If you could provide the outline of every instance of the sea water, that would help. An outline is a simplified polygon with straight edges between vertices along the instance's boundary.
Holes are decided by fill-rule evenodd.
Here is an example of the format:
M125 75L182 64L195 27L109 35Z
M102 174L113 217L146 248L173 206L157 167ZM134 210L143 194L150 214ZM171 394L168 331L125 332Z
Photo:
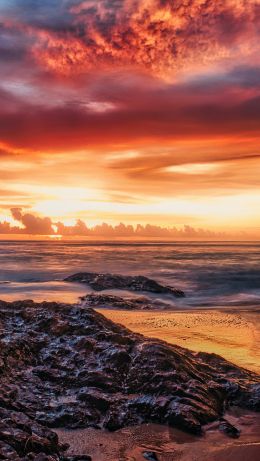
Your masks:
M162 283L184 290L186 297L182 299L175 299L168 295L149 295L171 304L173 308L231 306L260 306L260 243L231 242L183 242L175 243L161 242L151 243L115 242L17 241L0 241L0 299L7 300L29 299L40 300L52 300L77 302L80 296L92 290L83 285L67 283L63 281L66 276L83 271L120 274L145 275ZM124 296L131 293L123 292Z

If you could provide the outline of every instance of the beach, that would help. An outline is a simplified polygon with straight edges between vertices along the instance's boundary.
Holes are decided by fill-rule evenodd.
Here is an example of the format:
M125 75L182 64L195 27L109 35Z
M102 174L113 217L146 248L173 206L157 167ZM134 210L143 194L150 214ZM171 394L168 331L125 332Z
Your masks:
M72 431L62 430L57 431L60 440L70 444L69 454L74 455L88 451L94 461L143 461L145 453L155 454L158 461L224 461L258 461L260 456L260 415L255 413L233 408L224 417L242 432L240 437L235 440L220 432L214 423L206 426L204 435L200 438L169 427L153 424L125 428L114 433L89 429ZM148 337L157 338L199 352L207 352L220 355L241 367L260 373L260 310L256 308L252 310L241 307L235 310L194 310L174 312L146 312L138 311L132 312L107 309L98 309L98 311L114 322L121 324L132 330Z
M199 352L206 352L220 355L239 366L246 368L258 373L260 372L260 309L248 310L241 308L234 310L187 310L179 312L161 312L123 311L104 309L99 310L104 315L113 321L123 325L131 330L149 337L153 337Z
M51 302L35 303L29 300L10 303L0 301L2 385L0 392L0 407L2 444L0 454L8 453L7 459L14 459L15 453L28 453L41 451L45 453L67 453L60 459L67 461L82 459L96 461L167 461L171 460L196 461L202 458L206 461L244 461L249 456L252 461L258 461L260 450L259 375L236 366L217 355L208 353L195 353L178 345L134 333L107 318L112 311L103 311L106 315L84 306ZM179 312L179 321L174 313L164 313L168 325L175 323L180 326L185 321L185 329L192 325L209 325L209 320L202 322L203 311L183 314ZM158 322L158 312L142 313L135 311L135 323L143 314L152 316L146 318L144 323L148 325L156 320L161 338L165 329ZM238 333L242 336L252 323L241 319L226 319L223 324L243 324ZM216 317L210 324L216 330L221 321ZM204 315L216 316L221 314L204 311Z
M140 426L126 428L113 433L89 429L72 431L62 430L57 431L60 440L70 444L69 454L74 455L88 451L92 457L92 461L144 461L146 454L150 453L156 455L153 459L160 461L249 461L258 461L260 453L260 415L235 409L226 416L242 431L239 439L231 439L217 430L214 424L209 425L204 435L199 438L169 427L153 424L147 424Z
M6 431L14 426L24 432L18 450L30 451L27 441L30 430L42 434L41 449L48 453L50 440L55 440L53 431L58 434L60 443L71 445L62 458L69 461L78 456L95 461L246 461L258 461L260 454L260 415L256 412L259 406L260 340L260 299L259 270L260 248L259 244L138 244L97 244L61 242L5 242L0 249L0 292L3 326L2 352L4 365L3 390L4 407L0 407ZM222 416L231 424L231 431L241 431L239 437L233 438L220 430ZM9 441L11 446L18 447L16 438ZM52 445L52 451L61 450L60 446ZM7 349L11 367L5 359ZM103 303L102 309L95 301ZM3 432L3 444L7 436Z

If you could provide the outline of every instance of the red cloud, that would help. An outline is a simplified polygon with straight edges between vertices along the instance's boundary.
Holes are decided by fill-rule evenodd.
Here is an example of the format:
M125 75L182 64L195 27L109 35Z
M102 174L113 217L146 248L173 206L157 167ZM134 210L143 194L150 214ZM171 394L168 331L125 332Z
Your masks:
M0 137L4 143L21 148L41 150L68 150L99 146L134 145L161 143L168 144L178 139L186 139L223 137L236 138L257 138L259 134L259 89L252 84L252 87L246 88L238 82L202 82L178 85L145 86L145 81L123 83L116 79L106 82L102 79L86 96L82 87L81 100L66 101L66 92L62 95L62 99L51 103L52 99L45 99L34 105L28 100L16 99L6 93L0 112Z
M259 4L254 0L224 0L220 1L206 0L173 1L169 0L132 0L112 1L104 0L94 1L88 0L75 2L71 0L60 4L58 9L49 2L40 6L36 5L34 12L31 8L15 9L2 22L2 27L14 33L25 51L25 57L34 56L40 68L46 69L55 74L72 75L85 74L94 69L137 69L165 78L171 78L177 73L184 70L204 67L215 62L245 58L253 54L257 57L259 24ZM2 49L12 59L18 56L12 46L9 50ZM21 46L20 55L24 52Z
M0 117L0 139L12 146L38 150L64 150L79 149L96 146L139 145L169 144L177 139L227 137L257 138L259 129L259 93L256 51L258 46L257 37L259 22L259 5L253 0L224 0L220 2L209 0L172 1L168 0L148 0L98 1L87 0L61 2L58 9L53 7L51 2L37 2L35 10L17 7L7 13L0 27L0 49L4 54ZM208 73L208 63L220 60L223 66L213 76L207 73L201 81L190 83L190 68L203 66ZM184 69L185 80L171 85L156 77L173 75ZM70 75L70 79L55 80L55 75ZM242 63L242 73L229 68Z
M85 73L94 68L136 67L151 72L154 76L171 77L182 69L197 68L210 63L232 57L250 54L255 46L256 35L259 18L259 5L253 0L224 0L220 2L204 0L192 0L188 2L164 0L125 0L119 3L103 0L98 2L86 1L80 2L70 9L71 19L71 29L65 31L58 29L39 30L35 32L37 38L33 53L40 65L54 72L65 74Z

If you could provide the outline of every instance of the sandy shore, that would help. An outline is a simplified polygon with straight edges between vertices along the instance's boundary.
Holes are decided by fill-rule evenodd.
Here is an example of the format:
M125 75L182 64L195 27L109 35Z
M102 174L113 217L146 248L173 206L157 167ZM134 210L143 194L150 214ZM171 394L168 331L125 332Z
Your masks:
M236 308L232 310L222 310L168 311L161 312L127 311L120 311L104 309L98 311L113 321L123 325L134 331L149 337L159 338L173 344L188 348L195 351L200 351L218 354L238 365L251 370L260 374L260 309L249 310Z
M226 418L242 431L239 439L231 439L219 431L214 424L208 427L203 437L196 437L168 427L154 424L147 424L137 427L126 428L114 433L93 429L73 430L57 430L60 440L70 444L69 454L76 455L89 453L94 461L145 461L144 453L151 452L156 454L158 461L258 461L260 457L260 415L253 413L234 410Z
M57 430L60 440L70 444L70 455L89 453L94 461L144 461L147 453L153 453L158 461L258 461L260 457L260 415L235 408L224 416L242 432L238 439L231 439L219 431L216 422L206 427L204 436L197 437L166 426L151 424L127 428L114 432L100 431L92 428L88 429L71 431L65 430ZM120 311L103 309L99 311L115 322L125 325L132 330L143 334L147 336L154 337L198 351L214 352L243 367L260 373L260 312L256 310L215 310L167 312Z

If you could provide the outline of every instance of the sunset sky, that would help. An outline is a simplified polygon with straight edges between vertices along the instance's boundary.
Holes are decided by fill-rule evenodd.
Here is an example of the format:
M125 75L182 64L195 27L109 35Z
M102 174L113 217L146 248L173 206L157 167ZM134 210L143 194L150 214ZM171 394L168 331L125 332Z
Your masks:
M259 149L260 125L260 0L0 0L0 182L0 234L14 233L14 226L35 234L44 233L41 226L52 227L54 233L61 232L58 222L75 229L77 220L91 227L105 222L112 225L122 222L127 225L148 224L181 229L186 226L239 235L242 230L251 238L260 238L260 153Z

